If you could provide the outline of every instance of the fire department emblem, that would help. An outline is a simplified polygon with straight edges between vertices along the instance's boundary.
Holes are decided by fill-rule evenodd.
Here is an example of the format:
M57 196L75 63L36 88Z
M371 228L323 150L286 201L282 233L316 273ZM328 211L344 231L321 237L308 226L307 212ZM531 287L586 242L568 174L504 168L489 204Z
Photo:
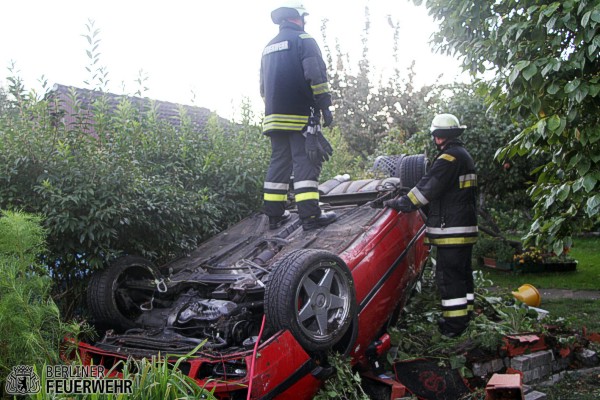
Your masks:
M38 376L34 371L33 366L24 365L20 365L12 368L11 372L8 376L6 381L5 388L6 393L10 395L21 395L34 394L40 392L40 380Z

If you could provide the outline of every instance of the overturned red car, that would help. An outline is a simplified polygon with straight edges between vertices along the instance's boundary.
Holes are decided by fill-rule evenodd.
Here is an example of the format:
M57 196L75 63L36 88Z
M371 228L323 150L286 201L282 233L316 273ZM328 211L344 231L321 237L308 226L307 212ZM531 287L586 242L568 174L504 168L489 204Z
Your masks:
M96 325L106 332L96 343L79 343L79 353L84 363L112 367L129 357L148 357L160 354L185 354L204 343L194 356L179 365L180 370L223 399L246 399L251 386L251 398L282 398L309 399L317 392L324 378L328 376L327 352L333 350L348 355L358 368L369 369L369 353L391 323L395 322L421 276L429 251L424 244L424 216L418 212L404 215L383 207L381 202L408 191L425 172L427 164L424 156L395 156L379 161L391 176L384 179L351 180L333 179L320 185L322 208L337 212L337 222L320 229L303 232L291 198L289 209L293 218L279 229L269 230L267 217L261 213L251 216L200 245L196 251L158 267L140 257L126 256L92 277L88 292L88 304Z

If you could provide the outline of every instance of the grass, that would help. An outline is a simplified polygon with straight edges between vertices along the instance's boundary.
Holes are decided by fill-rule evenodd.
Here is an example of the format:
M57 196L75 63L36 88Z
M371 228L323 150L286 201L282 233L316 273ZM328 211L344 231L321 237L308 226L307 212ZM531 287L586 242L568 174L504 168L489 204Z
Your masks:
M600 252L596 250L600 248L600 238L589 237L585 238L576 238L570 255L578 261L577 270L572 272L520 273L497 271L482 267L485 278L491 280L500 291L509 293L525 283L530 284L540 289L600 290ZM568 298L562 299L542 299L542 308L550 312L550 315L562 317L569 321L573 329L579 330L584 326L592 331L600 332L600 301Z
M202 343L186 355L180 356L173 362L157 357L137 359L130 358L126 362L120 361L111 368L106 374L107 378L112 372L121 368L122 377L117 378L131 382L131 392L103 394L95 393L80 395L48 393L43 389L36 394L30 396L30 400L55 400L62 399L69 400L73 399L82 400L120 400L124 399L133 400L165 400L198 399L217 400L213 393L201 387L190 377L179 371L179 365L198 351L205 344ZM47 363L40 368L36 369L42 388L45 388L49 379L46 373ZM73 365L81 365L78 359Z
M526 282L540 289L546 289L550 288L580 290L600 290L600 252L596 249L600 249L600 238L576 238L572 249L570 255L578 261L577 270L572 272L520 273L498 271L490 270L484 267L482 269L486 278L492 280L496 286L511 292Z
M577 376L568 375L556 384L550 387L546 386L541 386L534 388L537 390L546 394L548 400L563 400L567 399L572 400L595 400L600 398L600 377L597 372L585 375Z
M551 316L560 316L565 319L571 328L578 331L585 326L590 332L600 332L600 300L570 299L560 299L558 300L552 300L544 301L541 307L549 312Z
M517 273L496 271L483 268L484 277L491 280L500 290L509 292L514 290L523 284L528 283L540 289L600 290L600 238L576 238L570 255L578 261L577 270L572 272L556 273ZM542 299L542 308L550 312L551 316L564 318L568 326L579 333L584 326L591 332L600 332L600 300L593 300L564 298L547 300ZM565 399L588 400L600 398L600 376L597 372L588 375L576 376L567 376L554 385L535 387L535 389L546 394L549 400L560 400Z

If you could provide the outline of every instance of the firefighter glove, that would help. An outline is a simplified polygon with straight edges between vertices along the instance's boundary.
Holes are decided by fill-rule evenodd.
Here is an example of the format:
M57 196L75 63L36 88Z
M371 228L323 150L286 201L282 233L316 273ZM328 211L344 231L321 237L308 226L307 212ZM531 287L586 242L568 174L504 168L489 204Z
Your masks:
M400 212L406 211L402 205L402 201L401 203L400 199L395 199L393 200L387 200L383 202L383 205L386 207L392 208L397 211Z
M327 108L323 108L325 109L322 109L323 118L324 122L323 123L323 127L329 127L333 122L333 117L332 112Z
M319 164L323 162L325 152L318 140L317 134L308 132L306 136L305 146L305 150L308 158L313 164Z
M392 200L388 200L383 202L383 206L391 208L396 209L397 203L396 205L397 201L396 199Z
M384 201L383 205L386 207L389 207L397 211L402 212L410 212L415 210L416 209L412 204L409 199L405 196L399 197L401 198L390 200Z
M319 124L320 116L313 113L309 119L308 123L304 129L303 134L306 138L305 143L305 151L309 160L315 164L320 164L324 161L328 161L330 156L333 154L333 148L323 135L322 132L321 125Z
M333 148L332 147L328 141L324 136L320 130L319 130L317 134L317 139L321 149L324 152L323 157L325 161L328 161L330 156L332 156L333 152Z

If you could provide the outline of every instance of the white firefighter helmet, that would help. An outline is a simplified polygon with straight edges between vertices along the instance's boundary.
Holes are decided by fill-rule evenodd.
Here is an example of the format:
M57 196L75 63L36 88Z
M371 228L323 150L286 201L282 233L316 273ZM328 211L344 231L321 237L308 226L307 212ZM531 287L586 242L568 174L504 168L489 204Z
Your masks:
M272 11L271 15L272 21L276 24L280 24L284 20L288 18L301 18L308 14L302 2L298 0L286 0L282 1L280 7L279 7Z
M438 114L433 118L430 129L431 135L442 138L451 138L459 136L467 127L464 125L460 125L458 118L452 114Z

